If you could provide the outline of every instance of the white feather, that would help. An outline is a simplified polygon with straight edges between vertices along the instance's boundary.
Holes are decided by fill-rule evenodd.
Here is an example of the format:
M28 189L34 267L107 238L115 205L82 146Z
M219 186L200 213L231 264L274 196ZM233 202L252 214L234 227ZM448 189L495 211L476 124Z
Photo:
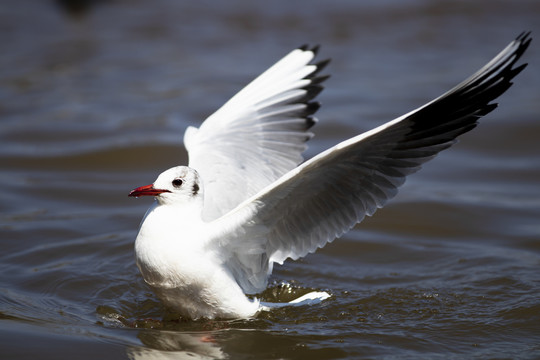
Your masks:
M306 122L307 93L318 67L310 64L314 51L298 49L292 52L241 91L197 129L188 128L184 139L190 155L190 167L179 166L163 172L153 185L132 190L131 196L148 195L156 196L157 202L148 212L143 221L136 242L137 263L144 277L166 304L190 318L206 317L245 318L253 315L262 308L257 300L249 300L243 293L257 293L265 288L273 263L302 257L342 235L366 216L370 216L396 194L408 175L419 170L422 164L453 144L458 136L474 128L478 119L496 108L491 102L507 90L512 80L526 65L513 66L531 42L527 34L522 34L478 72L443 95L411 112L365 133L340 143L300 165L310 122Z

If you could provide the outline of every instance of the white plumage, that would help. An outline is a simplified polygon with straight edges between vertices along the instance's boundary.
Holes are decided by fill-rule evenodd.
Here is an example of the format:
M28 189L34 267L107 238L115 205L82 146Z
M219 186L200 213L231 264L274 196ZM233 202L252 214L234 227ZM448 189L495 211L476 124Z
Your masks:
M189 127L183 140L189 153L189 167L179 166L163 172L153 184L132 190L130 196L154 195L156 200L143 219L135 246L137 263L145 280L165 303L188 318L248 318L261 309L258 300L249 300L244 294L255 294L265 289L273 263L302 257L340 236L366 216L370 216L396 194L408 175L419 170L422 164L453 144L458 136L474 128L479 118L493 110L497 104L490 103L509 88L512 80L527 64L513 67L530 43L529 34L523 33L475 74L448 92L420 108L367 132L340 143L300 165L306 141L313 135L308 130L316 122L312 116L319 106L313 99L322 89L321 83L328 77L318 75L328 61L311 64L318 50L305 47L294 50L247 86L205 121L199 129Z

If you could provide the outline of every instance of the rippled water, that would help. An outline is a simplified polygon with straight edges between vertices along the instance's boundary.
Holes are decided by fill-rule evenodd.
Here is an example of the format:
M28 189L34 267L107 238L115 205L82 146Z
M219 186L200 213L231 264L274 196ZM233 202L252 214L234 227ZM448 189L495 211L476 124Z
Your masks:
M530 64L500 101L501 107L484 119L481 125L411 178L394 201L348 234L307 258L277 267L264 299L285 301L311 289L324 289L334 295L319 306L280 309L248 321L183 321L165 310L140 277L133 260L133 243L139 222L150 202L126 197L130 189L151 182L164 169L187 161L181 140L186 125L196 125L256 75L293 48L306 42L322 44L321 56L334 58L328 72L333 74L320 98L323 104L307 156L312 156L337 142L387 121L432 99L476 70L523 30L533 30L533 37L539 36L540 4L536 1L399 1L359 2L349 1L263 2L81 1L89 7L67 10L64 1L6 1L0 7L0 189L0 353L2 358L39 359L306 358L540 358L540 77L538 40L534 40L525 58Z

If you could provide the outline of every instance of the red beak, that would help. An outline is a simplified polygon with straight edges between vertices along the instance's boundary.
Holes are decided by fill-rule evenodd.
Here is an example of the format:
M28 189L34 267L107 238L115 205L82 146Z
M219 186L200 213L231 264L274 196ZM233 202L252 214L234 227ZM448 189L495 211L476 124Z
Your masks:
M129 194L128 196L132 197L147 196L157 196L161 194L166 192L170 192L169 190L157 189L154 188L152 183L151 185L142 186L132 190Z

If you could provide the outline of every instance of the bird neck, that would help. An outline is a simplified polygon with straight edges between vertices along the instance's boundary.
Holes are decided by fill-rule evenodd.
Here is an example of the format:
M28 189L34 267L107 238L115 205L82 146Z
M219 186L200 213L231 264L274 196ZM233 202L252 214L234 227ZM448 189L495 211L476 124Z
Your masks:
M138 237L136 242L141 246L149 245L154 250L162 247L166 248L171 244L177 244L194 241L204 227L204 223L201 217L201 211L192 207L181 204L161 204L157 201L147 212L141 224ZM179 234L185 234L180 237Z
M193 198L185 202L179 203L166 203L162 204L158 202L152 211L157 215L157 214L168 221L172 221L176 223L180 223L184 225L189 224L197 224L202 221L202 216L203 202L199 199Z

